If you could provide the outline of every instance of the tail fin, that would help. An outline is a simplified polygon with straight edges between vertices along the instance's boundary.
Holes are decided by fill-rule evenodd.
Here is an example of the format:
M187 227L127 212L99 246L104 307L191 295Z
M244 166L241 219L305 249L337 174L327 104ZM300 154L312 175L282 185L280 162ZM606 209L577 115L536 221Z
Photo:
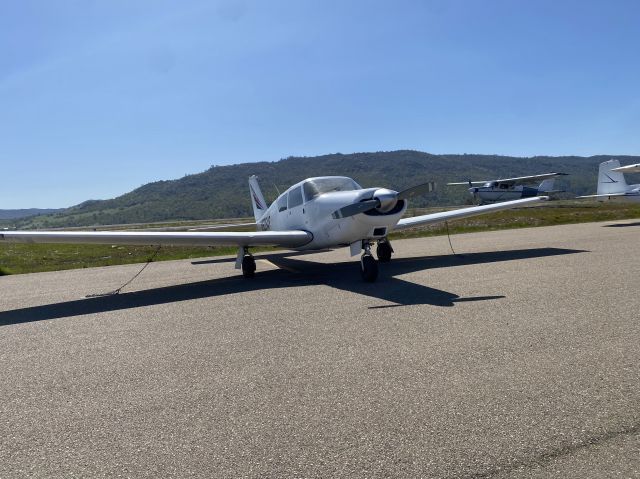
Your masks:
M610 160L600 164L599 171L598 180L597 195L603 195L617 193L624 193L627 189L627 184L623 174L612 170L612 169L621 167L618 160Z
M554 185L555 181L555 178L549 178L551 179L546 179L541 182L538 188L539 193L552 192L553 190Z
M257 176L253 175L249 179L249 186L252 204L255 218L256 222L260 220L265 213L267 209L267 205L257 180Z

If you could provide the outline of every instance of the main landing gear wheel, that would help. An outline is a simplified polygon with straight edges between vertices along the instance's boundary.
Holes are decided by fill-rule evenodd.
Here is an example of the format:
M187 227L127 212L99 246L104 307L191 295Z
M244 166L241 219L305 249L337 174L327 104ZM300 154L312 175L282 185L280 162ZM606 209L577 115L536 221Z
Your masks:
M390 261L393 251L393 249L388 241L379 241L376 251L377 255L379 261L385 263Z
M256 269L256 264L253 256L249 255L245 255L242 260L242 273L245 278L254 278Z
M374 257L370 254L364 254L361 258L360 265L361 263L361 273L362 277L365 282L375 282L378 276L378 263Z

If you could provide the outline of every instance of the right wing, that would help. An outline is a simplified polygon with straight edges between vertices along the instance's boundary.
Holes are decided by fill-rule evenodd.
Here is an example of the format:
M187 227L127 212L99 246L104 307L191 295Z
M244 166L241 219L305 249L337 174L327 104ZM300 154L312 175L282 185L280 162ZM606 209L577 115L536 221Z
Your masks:
M27 243L57 243L127 245L217 246L265 246L269 245L293 248L305 245L313 239L313 235L307 231L297 230L287 231L231 232L165 232L143 231L0 231L0 242Z
M402 219L395 226L394 231L401 230L413 227L426 225L475 216L494 212L534 203L548 200L549 196L540 196L535 197L492 204L465 208L449 211L435 213Z

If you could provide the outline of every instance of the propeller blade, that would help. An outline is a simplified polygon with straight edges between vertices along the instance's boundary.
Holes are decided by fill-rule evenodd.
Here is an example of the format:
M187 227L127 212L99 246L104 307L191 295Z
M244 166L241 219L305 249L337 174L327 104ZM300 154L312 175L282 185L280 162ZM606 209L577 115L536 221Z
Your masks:
M428 182L423 184L417 185L399 192L396 199L404 199L409 198L420 195L425 193L435 191L435 182Z
M379 201L375 199L372 199L348 205L335 211L331 216L335 219L343 218L355 215L375 208L379 205Z

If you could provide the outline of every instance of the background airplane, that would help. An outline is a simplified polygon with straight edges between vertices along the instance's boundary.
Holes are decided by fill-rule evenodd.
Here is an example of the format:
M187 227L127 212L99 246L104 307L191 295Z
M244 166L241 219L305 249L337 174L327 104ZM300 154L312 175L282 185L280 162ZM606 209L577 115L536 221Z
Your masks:
M249 178L249 187L257 232L149 231L6 231L0 232L0 241L38 243L81 243L137 245L238 245L236 268L241 269L244 277L253 277L256 269L255 261L248 249L253 246L271 245L301 251L309 251L348 246L352 257L361 253L360 270L364 281L374 282L378 275L378 262L371 253L372 244L377 243L377 257L380 262L389 262L394 251L387 237L390 232L503 210L547 200L544 196L403 218L410 198L433 190L433 183L425 183L399 192L384 188L363 188L350 178L333 176L310 178L293 185L268 206L262 193L256 176Z
M503 179L491 180L448 183L449 186L458 185L469 185L468 190L477 202L481 203L488 203L534 197L542 193L549 193L553 192L554 181L556 177L566 175L566 173L548 173L545 174ZM525 186L539 181L542 181L537 187Z
M599 170L597 188L597 194L593 195L580 196L579 198L594 198L601 201L612 200L618 200L634 202L640 202L640 184L628 185L626 181L623 173L629 173L640 172L640 164L629 165L621 167L618 160L613 159L600 163Z

